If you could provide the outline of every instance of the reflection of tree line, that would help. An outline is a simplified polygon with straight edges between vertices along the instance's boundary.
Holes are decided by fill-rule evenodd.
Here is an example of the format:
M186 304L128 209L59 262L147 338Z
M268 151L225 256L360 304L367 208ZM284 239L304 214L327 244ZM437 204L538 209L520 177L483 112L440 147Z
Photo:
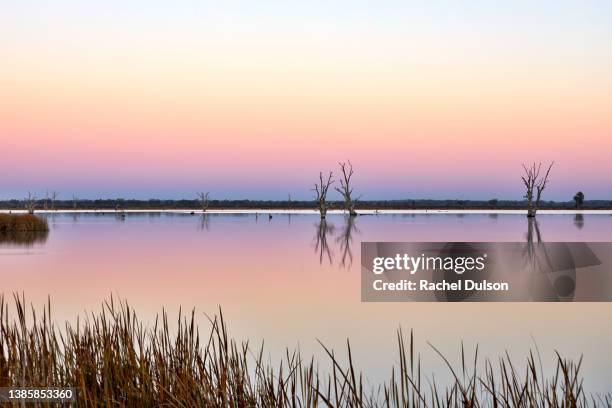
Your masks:
M335 253L330 242L334 236L336 228L333 224L328 222L324 217L315 225L316 231L314 239L315 252L319 255L319 263L322 264L326 260L331 266L334 262ZM356 225L355 216L348 216L344 218L344 223L340 234L334 238L340 253L339 266L346 269L352 265L354 258L352 249L353 241L353 234L360 232ZM210 215L205 213L200 218L200 222L198 229L205 231L209 231L210 227ZM266 217L270 223L273 218L271 214L267 214ZM258 223L259 214L255 213L255 223ZM288 224L291 225L291 214L288 214Z
M353 233L361 233L356 226L355 216L348 216L344 218L344 224L340 234L335 239L337 245L340 252L339 266L343 268L347 268L351 266L353 262L353 254L352 250L353 240ZM315 226L316 233L315 238L315 251L319 256L319 261L321 265L326 258L331 266L333 264L334 252L330 245L328 238L333 237L335 230L335 226L323 218Z
M584 218L583 214L575 214L574 221L574 225L577 227L575 228L582 229L584 226Z
M353 261L352 238L354 232L361 233L356 226L356 217L347 216L344 220L344 224L340 234L335 239L341 254L339 262L340 267L350 267ZM321 264L326 257L330 264L333 264L334 253L328 241L328 236L333 236L335 232L335 226L322 218L319 223L315 224L316 228L315 243L315 250L319 255ZM7 243L26 246L46 242L48 235L48 231L41 232L35 231L24 231L16 233L0 233L0 244ZM527 243L526 254L533 260L535 244L544 244L538 221L533 217L529 217L526 238ZM204 213L200 218L199 229L207 232L210 228L210 214ZM573 219L575 228L580 229L584 228L584 215L576 214ZM71 213L72 221L77 223L82 214L78 213ZM54 228L56 215L54 214L46 218L50 219ZM149 218L159 217L162 213L148 213ZM165 217L184 216L178 214L166 213ZM415 217L415 214L402 214L401 217ZM249 217L249 214L234 214L233 216ZM291 224L292 214L288 214L288 224ZM116 217L118 221L125 221L125 217ZM489 217L497 218L497 214L490 214ZM95 216L107 215L103 213L96 213ZM267 215L268 221L272 220L271 215ZM259 216L255 213L255 222ZM396 218L395 213L391 217Z
M336 228L333 224L328 222L324 217L315 225L316 231L314 239L315 252L319 255L319 261L321 265L325 260L331 265L334 261L335 254L330 241L335 236ZM344 218L344 223L340 234L334 238L340 252L339 267L349 267L353 264L354 257L352 249L353 239L353 233L361 233L356 225L355 216L348 216ZM205 213L200 218L199 229L205 231L210 230L210 215ZM273 217L270 213L264 216L271 222ZM291 224L292 215L288 213L288 224ZM257 223L259 218L259 214L255 212L255 223Z
M491 266L480 271L474 271L469 278L483 281L500 277L516 280L516 290L509 294L513 296L520 296L521 301L558 302L563 301L573 301L577 283L577 268L601 264L587 244L557 242L545 243L541 229L536 217L528 217L524 244L509 245L505 248L516 248L517 252L499 253L500 258L494 257ZM472 246L470 243L451 242L444 244L444 247L434 254L443 258L450 257L463 257L475 251L487 250L489 244ZM476 300L482 299L480 289L465 289L459 291L447 289L435 292L436 299L443 301L465 301L474 296ZM439 267L432 270L433 280L439 282L443 281L456 282L462 280L454 271ZM491 249L497 251L495 245L491 245Z
M532 267L537 267L538 270L552 270L552 263L549 256L544 242L539 223L535 217L528 217L528 225L526 237L527 243L525 253L525 258L531 263ZM352 241L353 233L361 233L356 226L355 217L347 216L344 220L343 228L340 235L337 236L335 240L339 247L340 254L339 266L344 267L350 267L353 262ZM334 252L330 246L328 238L333 236L336 230L334 225L326 221L326 219L321 219L319 223L315 224L316 235L314 240L315 244L315 251L319 256L319 262L322 264L325 258L330 264L333 264ZM581 214L577 214L574 219L574 225L580 230L584 225L584 218ZM541 248L540 253L545 257L542 261L538 260L536 248ZM543 260L546 265L541 265Z

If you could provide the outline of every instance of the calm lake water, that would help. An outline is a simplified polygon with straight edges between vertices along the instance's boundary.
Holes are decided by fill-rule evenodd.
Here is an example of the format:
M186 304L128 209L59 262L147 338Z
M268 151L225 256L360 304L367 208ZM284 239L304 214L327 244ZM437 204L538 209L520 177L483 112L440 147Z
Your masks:
M396 331L401 325L405 332L414 329L417 349L422 354L424 373L434 373L438 382L448 378L448 371L427 344L428 340L459 365L461 339L470 351L479 343L479 354L494 360L507 350L519 364L536 341L547 368L554 360L554 350L576 359L584 354L583 370L587 392L612 392L612 303L361 303L360 298L360 241L526 241L527 221L523 215L397 215L359 216L351 223L341 215L331 215L323 227L316 216L304 215L234 215L150 214L128 214L124 220L112 214L59 214L48 217L51 230L46 241L29 246L0 243L0 287L5 296L21 291L35 307L42 306L50 295L56 322L73 321L83 313L100 310L101 303L111 295L127 300L145 322L151 322L163 306L172 316L183 310L195 308L202 330L209 330L206 315L213 315L221 306L232 337L259 345L263 339L272 362L280 360L286 346L320 358L322 370L329 368L317 338L345 358L346 338L350 338L355 360L373 385L389 377L392 364L397 362ZM540 233L544 241L612 241L612 215L544 215L538 217Z

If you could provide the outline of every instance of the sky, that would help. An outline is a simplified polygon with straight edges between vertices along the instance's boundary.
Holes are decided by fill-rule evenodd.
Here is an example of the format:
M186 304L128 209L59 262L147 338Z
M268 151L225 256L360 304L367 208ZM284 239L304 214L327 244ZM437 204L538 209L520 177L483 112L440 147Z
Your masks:
M521 199L521 163L555 161L545 199L568 200L580 189L588 199L612 199L612 1L529 1L417 2L395 1L269 1L125 2L34 1L0 2L0 198L22 198L30 191L42 196L45 190L58 190L61 198L195 198L197 191L210 191L212 198L308 199L319 171L339 171L338 161L351 160L355 169L355 190L365 199L436 198L477 199Z

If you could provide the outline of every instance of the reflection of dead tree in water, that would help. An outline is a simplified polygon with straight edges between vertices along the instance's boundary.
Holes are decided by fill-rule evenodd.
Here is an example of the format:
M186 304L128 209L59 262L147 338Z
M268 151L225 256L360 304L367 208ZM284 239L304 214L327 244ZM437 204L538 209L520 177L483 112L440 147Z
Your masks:
M527 238L527 242L529 246L533 248L534 240L534 234L535 236L535 242L538 243L543 242L541 234L537 220L529 218L528 223L528 228L526 238Z
M325 256L328 258L330 265L332 264L332 252L330 248L327 240L328 234L333 236L334 226L331 224L328 225L325 219L321 219L317 225L317 233L315 239L315 252L319 254L319 260L321 265Z
M354 232L360 233L359 229L356 226L355 221L355 217L351 216L345 217L345 223L344 228L341 235L336 238L336 242L339 244L342 255L340 263L340 267L348 267L352 266L353 261L352 244L352 236Z
M552 271L552 263L549 257L546 249L546 245L543 240L538 221L533 217L528 217L528 228L526 236L527 244L525 254L526 258L526 262L531 264L532 271ZM542 268L538 254L538 252L543 255L546 268Z
M204 231L209 231L210 226L209 225L209 214L204 213L201 218L201 222L199 228L200 230Z
M539 225L534 216L528 219L528 228L526 236L527 241L525 250L523 254L524 271L527 275L531 295L533 300L548 301L571 301L574 296L576 285L576 263L569 245L561 243L554 243L548 244L544 242Z

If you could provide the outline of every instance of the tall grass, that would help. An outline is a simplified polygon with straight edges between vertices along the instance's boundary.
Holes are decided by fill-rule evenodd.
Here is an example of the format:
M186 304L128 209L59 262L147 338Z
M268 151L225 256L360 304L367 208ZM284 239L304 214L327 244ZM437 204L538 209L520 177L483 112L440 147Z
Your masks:
M0 214L0 243L5 243L23 245L29 245L47 240L49 228L46 218L43 218L28 214L19 215L15 214Z
M365 388L363 375L357 369L347 341L347 359L340 359L335 352L322 345L329 359L330 369L323 373L314 359L305 360L298 352L286 352L282 362L274 367L264 361L264 347L254 349L247 343L238 343L230 338L221 312L210 320L211 326L206 335L201 335L192 312L186 317L179 312L176 331L171 329L165 312L149 327L144 326L127 302L106 301L100 312L59 329L52 321L50 301L39 315L33 307L28 313L24 298L14 295L14 312L9 313L9 306L2 295L0 299L0 386L69 386L78 388L78 406L264 407L586 407L595 406L612 407L611 396L590 396L585 393L579 373L582 361L572 362L557 355L556 371L547 379L532 352L527 358L527 370L519 372L506 354L496 364L485 359L482 373L477 348L473 358L468 361L462 347L462 364L455 368L440 354L455 380L448 388L427 381L421 371L420 357L415 355L413 334L407 341L400 329L397 334L399 366L390 367L390 379L375 390Z
M0 233L17 232L47 231L49 230L46 218L39 217L29 214L0 214Z

